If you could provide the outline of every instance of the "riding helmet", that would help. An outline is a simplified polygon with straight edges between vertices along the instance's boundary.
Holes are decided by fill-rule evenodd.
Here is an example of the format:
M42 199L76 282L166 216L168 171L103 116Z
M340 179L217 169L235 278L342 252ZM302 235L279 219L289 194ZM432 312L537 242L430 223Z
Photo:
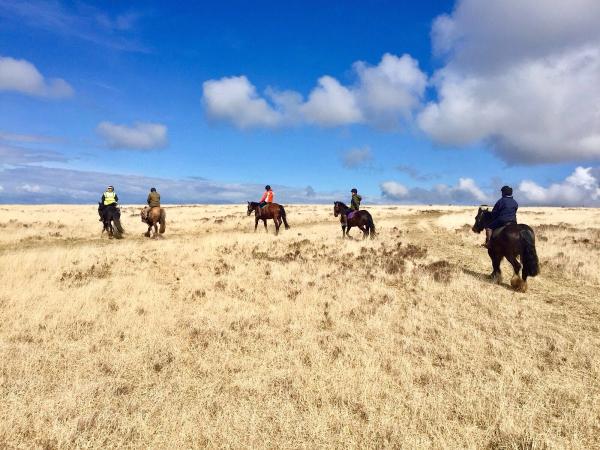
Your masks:
M502 187L501 190L502 195L510 196L513 194L513 190L510 186L506 186L506 185Z
M271 186L270 185L266 185L265 188L265 190L271 190Z
M111 185L110 184L107 188L108 190L113 189L114 191L114 187Z
M156 188L153 187L149 190L152 192L156 192Z
M357 193L357 189L356 188L352 188L351 191L351 193Z

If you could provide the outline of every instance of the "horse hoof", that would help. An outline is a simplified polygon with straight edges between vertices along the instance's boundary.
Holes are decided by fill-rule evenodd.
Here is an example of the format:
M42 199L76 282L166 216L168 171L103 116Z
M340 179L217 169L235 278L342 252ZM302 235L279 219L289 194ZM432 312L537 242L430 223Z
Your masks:
M501 284L502 280L502 275L493 273L489 275L489 277L492 282L497 284Z
M518 275L516 275L511 278L511 285L516 291L521 292L526 292L527 290L527 285L526 281L522 280Z
M521 279L518 275L515 275L511 278L510 283L513 288L517 288L520 285Z

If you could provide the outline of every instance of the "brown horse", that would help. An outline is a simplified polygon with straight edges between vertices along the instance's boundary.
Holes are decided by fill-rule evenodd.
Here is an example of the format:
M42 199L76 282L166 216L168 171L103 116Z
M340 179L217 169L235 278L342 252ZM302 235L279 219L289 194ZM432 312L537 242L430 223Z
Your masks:
M268 233L267 224L267 219L273 219L276 229L276 235L278 235L279 229L283 221L286 230L290 228L286 219L286 213L284 207L276 203L268 203L263 207L261 208L259 203L255 202L248 202L248 207L247 211L248 217L254 210L255 216L255 230L256 232L259 220L263 221L265 229Z
M375 227L371 214L365 210L356 211L350 219L348 215L353 211L342 202L336 201L334 204L334 216L336 217L340 216L340 221L342 228L343 238L350 237L348 233L351 227L357 226L363 233L363 239L369 236L373 239L376 236Z
M165 231L166 227L166 212L164 208L160 207L154 207L149 210L145 208L141 210L141 220L148 225L148 231L144 234L147 238L151 236L151 229L154 228L154 233L152 237L155 238L159 237L158 232L162 235ZM158 224L160 224L160 229L158 229Z
M500 264L504 257L509 261L515 273L511 279L511 286L522 292L527 291L527 277L539 275L539 263L535 245L535 235L533 231L528 225L512 223L505 225L502 230L495 231L488 245L488 253L492 262L493 269L490 278L497 283L501 283L502 279ZM491 213L486 205L482 205L479 209L472 228L473 232L480 233L493 219ZM519 274L522 267L522 279ZM518 256L521 262L517 261Z

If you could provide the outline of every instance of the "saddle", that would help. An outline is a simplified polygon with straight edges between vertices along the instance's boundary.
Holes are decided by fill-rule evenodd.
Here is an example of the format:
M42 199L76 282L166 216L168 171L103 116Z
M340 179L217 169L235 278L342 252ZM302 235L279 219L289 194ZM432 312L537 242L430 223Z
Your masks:
M500 233L504 230L506 226L515 224L515 222L510 222L505 224L500 227L493 230L491 238L495 238L500 235Z
M347 214L347 219L349 220L353 218L358 212L358 211L353 210Z

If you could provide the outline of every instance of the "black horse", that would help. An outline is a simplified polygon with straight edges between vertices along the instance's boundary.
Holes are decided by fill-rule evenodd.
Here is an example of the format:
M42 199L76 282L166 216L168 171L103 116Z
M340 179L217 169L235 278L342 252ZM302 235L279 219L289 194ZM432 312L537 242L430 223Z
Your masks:
M488 245L488 253L492 261L493 270L491 274L491 279L498 283L502 282L500 263L505 256L514 268L514 274L511 280L511 286L516 289L525 292L527 288L527 278L539 275L539 263L535 245L535 233L528 225L512 223L505 226L500 230L495 230ZM478 211L472 231L478 233L485 229L492 220L492 215L487 206L482 204ZM522 267L522 279L519 274ZM520 257L521 264L516 258Z
M375 227L371 214L365 210L356 211L350 219L348 215L353 211L342 202L336 201L334 204L334 216L336 217L340 216L340 221L342 229L343 237L350 237L348 233L351 228L355 226L359 227L363 233L363 239L369 236L373 239L376 236Z
M124 231L120 221L120 209L116 206L114 204L105 206L99 201L98 212L103 223L103 227L102 234L106 231L110 239L114 237L120 239Z

